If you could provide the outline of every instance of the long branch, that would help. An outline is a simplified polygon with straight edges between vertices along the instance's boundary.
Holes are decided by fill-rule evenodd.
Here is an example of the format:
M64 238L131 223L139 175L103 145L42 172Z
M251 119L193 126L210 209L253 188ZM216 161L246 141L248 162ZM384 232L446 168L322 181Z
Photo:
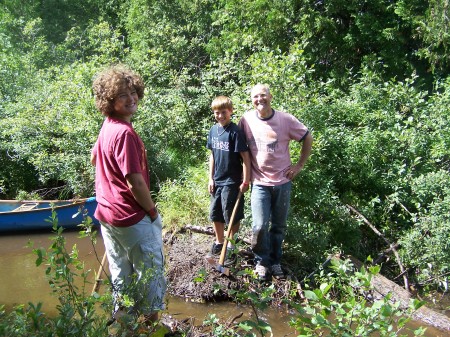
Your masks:
M404 288L409 291L409 282L405 272L405 269L402 263L399 255L396 249L395 250L395 245L390 243L382 233L373 225L358 211L353 207L350 205L346 204L346 207L349 209L354 213L367 225L380 237L384 240L393 252L397 261L397 263L403 276L404 284Z

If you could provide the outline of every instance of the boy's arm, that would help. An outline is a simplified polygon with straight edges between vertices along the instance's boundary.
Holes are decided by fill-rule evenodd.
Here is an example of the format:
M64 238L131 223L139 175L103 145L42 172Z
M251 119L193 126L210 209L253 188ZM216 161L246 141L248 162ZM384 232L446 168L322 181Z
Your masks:
M210 194L214 193L214 189L215 185L214 180L214 158L212 152L210 153L209 162L209 177L208 190Z
M90 161L93 166L97 165L96 164L96 153L95 155L93 151L91 154Z
M135 199L138 203L145 211L150 217L152 221L156 219L158 214L156 209L155 204L151 197L151 195L144 178L141 173L131 173L126 176L127 184L129 188Z
M250 179L251 171L251 165L250 156L248 151L243 151L245 152L240 152L243 162L243 181L240 187L240 192L245 193L249 188Z
M93 166L97 165L96 164L97 152L97 142L98 142L97 140L93 147L91 151L90 161Z

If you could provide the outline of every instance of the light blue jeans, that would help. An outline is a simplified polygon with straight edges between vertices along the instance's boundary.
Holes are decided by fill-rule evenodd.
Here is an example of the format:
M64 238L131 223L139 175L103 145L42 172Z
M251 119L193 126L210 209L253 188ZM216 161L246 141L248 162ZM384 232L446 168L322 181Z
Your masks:
M251 193L251 203L253 223L252 248L255 258L255 262L267 267L280 263L282 254L282 244L284 239L287 226L287 219L290 202L290 198L292 182L276 186L253 185Z
M139 280L147 273L151 273L149 282L141 285L142 289L136 290L131 294L135 302L135 307L130 310L140 314L150 314L165 309L164 298L166 287L166 280L164 274L164 261L162 235L162 220L159 214L158 218L151 222L150 218L146 215L140 222L128 227L114 227L100 221L101 225L101 230L108 259L109 267L113 286L114 310L116 311L120 306L120 300L123 291L132 280L134 273Z

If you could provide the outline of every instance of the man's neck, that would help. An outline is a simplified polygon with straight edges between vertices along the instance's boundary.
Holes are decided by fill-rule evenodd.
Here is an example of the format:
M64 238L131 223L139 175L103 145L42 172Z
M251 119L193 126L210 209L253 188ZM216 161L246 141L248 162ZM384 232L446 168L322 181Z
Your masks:
M266 119L272 116L273 112L273 110L272 108L268 108L260 111L258 109L257 113L259 118Z

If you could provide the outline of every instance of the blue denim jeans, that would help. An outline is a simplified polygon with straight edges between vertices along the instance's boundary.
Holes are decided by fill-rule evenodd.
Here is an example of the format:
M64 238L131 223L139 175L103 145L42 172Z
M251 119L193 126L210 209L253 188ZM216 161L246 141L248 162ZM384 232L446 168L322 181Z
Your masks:
M253 185L251 193L251 203L253 223L252 249L255 256L255 262L267 267L280 263L282 254L282 244L284 239L287 226L287 219L290 202L290 198L292 182L289 182L282 185L274 186Z

